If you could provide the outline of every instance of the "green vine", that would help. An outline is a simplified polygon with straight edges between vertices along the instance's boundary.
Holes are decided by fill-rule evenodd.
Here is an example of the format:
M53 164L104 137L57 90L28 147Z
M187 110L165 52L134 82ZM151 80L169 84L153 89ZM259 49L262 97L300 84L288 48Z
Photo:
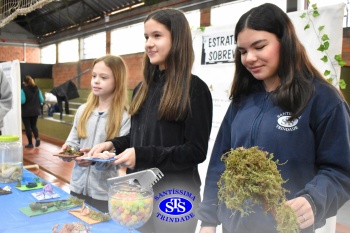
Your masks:
M313 6L300 16L301 18L305 18L309 21L308 22L304 28L305 31L311 27L312 27L314 31L317 36L320 43L320 45L317 50L323 53L323 57L319 60L321 60L326 63L330 61L333 69L334 74L329 70L325 70L323 74L327 79L328 81L329 82L335 85L339 85L340 89L344 89L346 88L346 84L344 80L340 79L338 83L334 83L335 80L337 80L337 77L334 65L338 65L342 68L346 63L346 62L342 60L341 54L335 55L333 63L329 56L328 51L330 44L330 39L328 35L323 33L322 31L324 30L325 26L323 25L319 26L316 31L316 27L313 22L312 17L315 18L319 16L320 15L317 6L317 4L312 4L312 6ZM308 4L310 4L310 0L308 0Z

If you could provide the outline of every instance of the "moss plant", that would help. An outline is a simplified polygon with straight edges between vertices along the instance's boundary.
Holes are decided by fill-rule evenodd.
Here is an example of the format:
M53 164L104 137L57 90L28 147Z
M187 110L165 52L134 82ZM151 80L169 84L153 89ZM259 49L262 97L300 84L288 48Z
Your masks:
M78 151L80 150L76 150L73 148L68 147L67 149L66 149L62 152L59 154L63 154L76 155L82 155L85 153Z
M105 222L103 221L109 221L110 219L110 217L108 213L102 213L98 211L96 211L92 209L90 209L90 213L88 214L89 218L93 219L93 220Z
M290 206L284 204L286 200L285 193L289 192L281 186L286 182L282 178L276 165L281 165L278 160L273 161L273 154L260 150L256 147L246 148L241 147L234 150L232 149L223 155L221 159L225 164L226 168L218 183L219 189L218 196L220 202L224 202L229 209L240 211L242 216L246 216L253 212L252 207L257 204L263 205L265 211L273 213L277 223L277 230L281 233L292 233L299 232L297 218Z

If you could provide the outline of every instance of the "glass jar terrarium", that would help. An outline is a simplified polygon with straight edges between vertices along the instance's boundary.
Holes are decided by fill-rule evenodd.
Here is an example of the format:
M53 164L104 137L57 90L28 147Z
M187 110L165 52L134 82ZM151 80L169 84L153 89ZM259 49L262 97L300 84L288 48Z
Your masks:
M133 230L139 228L147 222L151 216L153 209L153 202L154 194L152 188L143 188L136 182L131 180L124 182L116 183L110 186L109 191L109 213L112 219L119 225L129 229L129 232L133 232Z
M7 183L16 182L22 179L23 169L23 152L21 143L18 136L12 135L1 135L0 138L0 183Z

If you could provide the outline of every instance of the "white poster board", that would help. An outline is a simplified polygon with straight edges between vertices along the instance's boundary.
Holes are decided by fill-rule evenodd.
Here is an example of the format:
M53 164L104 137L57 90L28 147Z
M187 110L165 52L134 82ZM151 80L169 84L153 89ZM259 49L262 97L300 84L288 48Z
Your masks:
M15 60L11 62L0 63L0 66L4 72L5 76L10 82L12 92L13 100L12 108L6 115L4 119L4 126L2 129L2 135L16 135L20 137L20 143L22 140L22 134L21 111L21 99L20 101L21 96L20 92L21 90L21 86L20 67L19 60Z
M192 32L195 54L195 61L193 69L193 73L205 81L210 88L213 100L213 116L212 131L210 137L207 159L203 163L199 165L199 170L202 182L201 191L201 197L203 194L207 169L210 158L213 145L222 120L230 102L228 98L234 73L234 65L233 60L235 47L234 40L235 21L232 25L217 27L206 27L204 31L196 30ZM342 28L345 4L341 3L331 6L319 7L318 10L321 15L312 19L313 23L316 28L316 34L314 28L304 29L309 20L300 17L304 11L299 11L288 14L292 21L295 27L297 35L306 49L311 61L322 75L325 70L330 70L339 81L341 67L330 62L325 63L320 59L325 55L317 49L321 43L318 37L317 30L319 26L324 26L323 34L327 34L330 39L330 48L326 51L332 60L336 54L341 54L342 48L343 28ZM327 225L322 229L317 230L317 233L325 232L330 233L335 232L335 228L336 222L335 217L327 220ZM216 232L221 232L220 226ZM245 13L247 11L242 11L241 14Z

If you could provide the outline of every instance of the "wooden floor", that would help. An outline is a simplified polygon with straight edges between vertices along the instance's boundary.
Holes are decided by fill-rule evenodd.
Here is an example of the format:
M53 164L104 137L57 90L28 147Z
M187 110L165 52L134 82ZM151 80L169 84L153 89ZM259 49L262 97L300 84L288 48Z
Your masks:
M42 137L40 147L30 148L23 148L23 160L24 166L33 165L37 166L28 166L32 168L27 169L34 173L41 178L47 181L64 190L69 193L69 183L74 162L65 162L61 159L52 155L59 152L63 142L51 143L43 140ZM27 144L27 139L23 133L22 138L23 145Z
M59 152L63 142L47 141L42 137L40 147L30 149L26 148L23 149L24 153L24 165L36 165L34 168L28 169L34 173L41 178L62 189L69 193L69 183L74 162L64 162L59 158L52 155ZM336 233L350 233L350 226L338 223ZM23 145L27 144L27 139L23 133L22 138Z

